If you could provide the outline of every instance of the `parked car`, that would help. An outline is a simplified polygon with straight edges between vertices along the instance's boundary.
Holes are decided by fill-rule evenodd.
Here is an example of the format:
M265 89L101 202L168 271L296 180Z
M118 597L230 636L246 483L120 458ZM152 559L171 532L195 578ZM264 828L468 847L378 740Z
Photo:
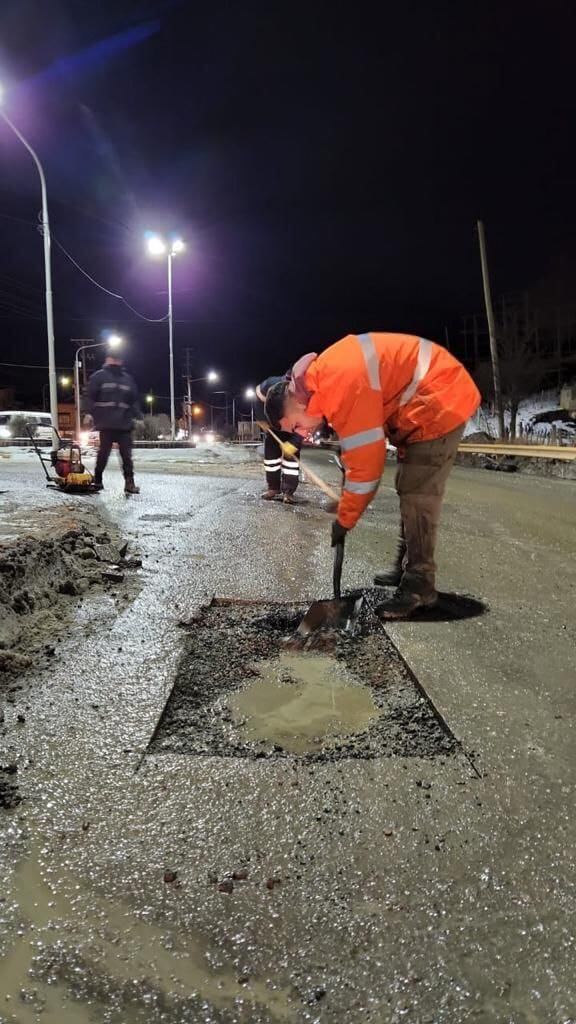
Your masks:
M42 412L23 410L0 411L0 439L23 438L28 439L28 435L19 429L19 423L24 420L29 424L32 434L39 440L51 440L52 432L51 414Z

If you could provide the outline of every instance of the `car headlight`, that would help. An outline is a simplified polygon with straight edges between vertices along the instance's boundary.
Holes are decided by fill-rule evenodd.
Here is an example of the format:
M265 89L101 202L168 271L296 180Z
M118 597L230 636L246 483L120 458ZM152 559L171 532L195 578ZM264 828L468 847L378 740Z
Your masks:
M9 427L0 427L0 438L8 438L12 435L11 434Z
M199 442L199 435L197 434L193 434L191 438L192 442L196 444Z
M206 433L205 435L205 439L208 444L213 444L215 439L213 433Z
M81 431L80 434L80 444L86 447L89 443L90 437L90 433L87 431Z

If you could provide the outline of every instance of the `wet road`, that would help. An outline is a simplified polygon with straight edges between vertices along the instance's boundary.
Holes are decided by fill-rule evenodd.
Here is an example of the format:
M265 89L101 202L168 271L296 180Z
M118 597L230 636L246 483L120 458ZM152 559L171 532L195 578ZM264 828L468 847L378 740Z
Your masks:
M327 595L330 576L329 519L311 488L300 491L307 503L291 509L259 502L261 479L253 466L165 473L159 464L141 475L142 495L126 502L115 472L97 504L143 554L145 563L126 606L106 594L84 603L51 671L33 675L6 714L8 728L0 761L17 757L24 802L14 811L2 813L1 987L0 1021L150 1022L317 1021L385 1024L464 1021L563 1024L576 1018L574 848L575 534L575 484L456 469L449 487L439 555L442 587L470 593L489 603L489 614L466 621L402 623L387 630L466 751L476 751L480 779L464 756L427 759L392 757L311 765L296 756L282 760L170 755L148 756L135 772L178 671L187 636L179 623L214 595L285 601ZM345 583L364 585L394 549L397 511L389 470L377 501L350 540ZM0 466L2 498L19 506L33 501L52 512L64 499L38 490L35 466ZM232 894L219 891L216 882L238 873Z

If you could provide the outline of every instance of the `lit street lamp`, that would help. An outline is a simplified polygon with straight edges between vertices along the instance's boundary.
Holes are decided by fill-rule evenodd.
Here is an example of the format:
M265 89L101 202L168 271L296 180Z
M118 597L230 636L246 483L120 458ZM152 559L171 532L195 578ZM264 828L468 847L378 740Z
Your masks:
M154 401L154 395L150 393L151 394L147 394L145 399L150 411L150 415L153 415Z
M75 400L76 426L76 442L80 443L81 424L80 399L80 361L79 357L81 352L91 348L106 346L112 351L120 347L123 343L123 338L115 334L110 334L104 341L86 344L81 346L76 350L74 362L74 378Z
M36 153L32 147L6 114L2 108L3 91L0 86L0 116L13 132L28 151L34 162L40 178L42 207L41 220L44 253L46 321L48 352L50 411L52 426L52 438L53 450L57 449L58 404L54 336L54 327L51 270L51 241L48 211L46 182L43 167Z
M67 388L71 385L72 381L71 377L66 376L62 376L58 378L58 384L63 388ZM42 384L42 407L44 412L46 409L46 392L49 384Z
M160 235L152 234L147 237L147 247L149 255L156 257L166 256L168 271L168 314L169 336L170 382L170 407L171 429L171 439L175 440L176 430L175 402L174 391L174 366L173 343L173 312L172 289L172 264L173 258L184 250L185 245L182 239L174 238L168 244Z

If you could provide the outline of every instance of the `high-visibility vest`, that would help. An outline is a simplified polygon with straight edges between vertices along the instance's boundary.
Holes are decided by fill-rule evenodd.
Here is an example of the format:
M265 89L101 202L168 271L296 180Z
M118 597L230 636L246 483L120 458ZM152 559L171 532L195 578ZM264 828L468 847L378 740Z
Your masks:
M480 403L480 393L464 366L444 348L428 340L408 335L371 332L360 335L349 335L332 345L314 360L305 374L305 387L311 395L307 408L308 414L324 416L339 435L346 474L345 485L338 511L338 520L347 528L352 528L376 493L385 463L387 437L398 446L439 438L460 426L476 411Z

